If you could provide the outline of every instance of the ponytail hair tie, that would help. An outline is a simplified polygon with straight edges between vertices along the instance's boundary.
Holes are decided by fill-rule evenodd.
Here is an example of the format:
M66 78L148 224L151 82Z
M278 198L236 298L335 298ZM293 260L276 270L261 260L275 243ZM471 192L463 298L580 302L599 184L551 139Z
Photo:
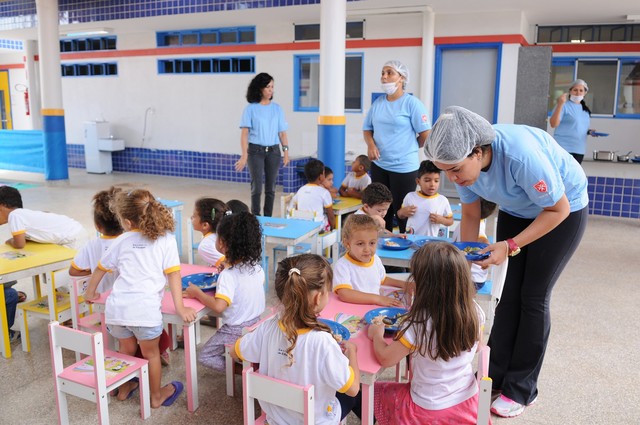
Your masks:
M215 208L212 208L211 211L211 217L212 221L215 220L216 211Z
M231 210L227 210L225 213L226 216L228 216L232 215L232 211Z
M299 269L297 268L291 268L288 273L289 277L294 273L295 273L299 276L301 276L301 273Z

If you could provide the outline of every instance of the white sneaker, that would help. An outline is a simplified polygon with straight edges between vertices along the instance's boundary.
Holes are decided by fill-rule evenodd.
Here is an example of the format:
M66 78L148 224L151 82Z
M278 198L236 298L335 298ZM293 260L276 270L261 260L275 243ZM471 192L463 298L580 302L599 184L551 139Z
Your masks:
M491 404L491 412L501 417L509 418L518 416L524 412L526 406L514 401L503 395L501 395ZM529 404L530 405L534 404L537 400L537 397Z

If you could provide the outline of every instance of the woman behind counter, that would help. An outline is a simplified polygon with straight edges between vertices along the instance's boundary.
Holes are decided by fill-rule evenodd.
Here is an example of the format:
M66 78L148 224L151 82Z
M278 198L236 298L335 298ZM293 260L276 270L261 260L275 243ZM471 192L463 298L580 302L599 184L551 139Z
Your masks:
M586 148L586 137L594 131L589 129L591 112L585 103L584 98L588 91L588 85L584 80L576 79L570 86L568 94L564 93L558 97L556 106L553 111L549 122L551 127L555 128L554 137L556 141L580 163L582 162Z
M550 300L553 287L581 241L586 226L588 210L587 179L581 167L546 131L528 126L511 124L493 125L479 115L460 107L455 106L446 109L434 125L425 146L425 155L454 182L462 204L461 241L475 241L478 235L481 197L500 206L496 242L483 250L491 252L490 258L477 263L483 267L504 262L510 256L503 292L495 313L495 319L489 341L491 349L489 373L493 381L493 388L502 394L492 403L491 412L503 417L515 417L538 399L537 383L550 333Z
M288 150L288 141L286 131L288 127L284 114L280 106L272 101L274 90L274 82L273 77L266 73L259 73L251 82L247 91L246 98L249 103L244 109L240 124L241 132L241 156L235 165L235 171L241 171L248 162L251 179L251 212L255 215L260 215L260 206L263 174L265 178L265 189L264 216L272 216L276 184L281 159L280 144L284 153L284 166L288 165L289 161Z
M393 202L385 217L386 229L393 231L393 217L400 208L406 194L416 189L416 180L419 163L418 149L423 146L430 128L430 123L425 106L419 99L404 91L409 80L409 72L406 66L399 61L393 60L385 63L382 69L381 79L382 89L386 95L378 97L372 104L363 124L363 134L368 150L368 158L372 160L371 175L372 182L382 183L390 189L393 197ZM406 220L398 220L400 234L406 230Z

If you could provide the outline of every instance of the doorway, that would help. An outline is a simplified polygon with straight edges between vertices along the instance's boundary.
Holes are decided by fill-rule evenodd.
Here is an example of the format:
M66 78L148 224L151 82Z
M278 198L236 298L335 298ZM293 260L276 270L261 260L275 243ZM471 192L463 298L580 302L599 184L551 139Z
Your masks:
M0 114L1 130L8 130L12 129L11 110L10 92L9 85L9 78L8 71L0 71Z

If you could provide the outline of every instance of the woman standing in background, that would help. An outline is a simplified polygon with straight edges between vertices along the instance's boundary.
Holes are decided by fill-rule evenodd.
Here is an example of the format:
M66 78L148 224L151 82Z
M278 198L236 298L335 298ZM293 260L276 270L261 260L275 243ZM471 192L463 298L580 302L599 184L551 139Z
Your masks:
M583 160L586 148L586 137L594 131L589 129L591 112L585 103L584 98L588 91L588 85L584 80L578 79L571 83L568 94L564 92L557 100L557 104L552 113L550 120L551 127L556 129L553 135L556 141L576 159L580 164Z
M386 230L393 231L393 217L400 208L406 194L416 189L416 180L419 163L418 149L423 146L431 126L424 104L417 98L404 91L409 80L409 72L406 66L397 60L392 60L384 64L381 75L381 85L385 95L377 98L372 104L363 124L363 134L368 150L368 158L373 161L371 168L371 181L383 184L389 188L393 196L393 202L385 217ZM406 230L406 220L398 220L400 234Z
M272 101L274 90L274 82L273 77L266 73L259 73L251 82L247 91L246 98L249 103L245 108L240 122L241 134L241 156L235 165L235 171L242 171L248 162L251 179L251 212L255 215L260 215L260 209L263 175L265 179L265 187L264 216L272 216L276 183L281 159L280 144L284 153L284 167L289 164L287 133L288 125L281 107Z

